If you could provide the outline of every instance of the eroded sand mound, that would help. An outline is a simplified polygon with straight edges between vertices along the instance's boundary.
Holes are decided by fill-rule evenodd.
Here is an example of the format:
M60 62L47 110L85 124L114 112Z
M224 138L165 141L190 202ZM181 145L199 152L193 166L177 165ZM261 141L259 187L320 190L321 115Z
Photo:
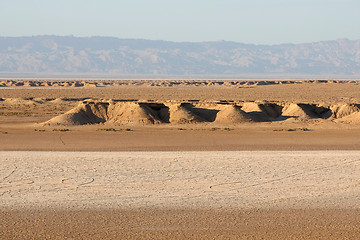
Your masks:
M30 99L22 98L9 98L4 101L8 104L18 105L16 104L21 105L32 105L36 103L36 102Z
M187 123L192 123L205 122L204 118L196 114L193 110L193 106L190 104L185 104L183 103L179 105L172 105L169 110L170 112L170 123L178 123L182 124Z
M304 104L290 103L292 104L285 105L282 112L282 115L286 117L304 118L306 119L319 117L313 112L312 106Z
M242 110L248 114L252 119L253 120L258 122L267 121L274 119L280 116L277 109L275 109L274 104L263 103L251 102L245 102L242 107Z
M342 118L350 115L357 112L360 112L360 108L355 104L349 104L343 103L345 104L338 104L331 106L332 116L334 118Z
M245 102L242 107L242 110L248 113L255 112L262 112L262 109L260 108L260 104L253 102Z
M108 118L107 113L107 109L108 103L86 103L82 102L75 108L61 115L51 119L43 124L46 125L79 125L94 124L106 122Z
M104 122L115 124L154 124L162 122L158 115L158 112L146 104L128 102L124 103L92 102L82 102L75 108L61 115L51 119L43 124L46 125L82 125L91 124L106 123Z
M223 109L218 112L216 116L215 123L243 123L250 122L251 120L251 118L246 112L242 111L240 107L235 105L225 105Z
M343 122L353 124L359 124L360 122L360 112L356 112L354 113L353 113L344 117L337 119L335 120L338 122Z
M164 103L152 102L124 101L100 101L89 99L82 102L73 109L42 124L45 125L81 125L105 123L119 125L135 125L158 124L162 123L179 124L213 123L226 124L239 124L253 121L260 122L283 121L287 119L297 119L304 121L315 119L323 119L336 120L342 122L360 123L360 109L357 104L346 104L342 103L329 106L321 104L286 103L281 104L265 102L264 103L248 102L243 103L223 102L170 102ZM11 101L7 99L4 101Z
M57 98L52 100L49 102L56 104L62 104L67 100L63 98Z
M159 117L158 113L148 105L139 103L118 103L114 104L110 104L108 108L108 115L109 123L120 124L154 124L162 122Z

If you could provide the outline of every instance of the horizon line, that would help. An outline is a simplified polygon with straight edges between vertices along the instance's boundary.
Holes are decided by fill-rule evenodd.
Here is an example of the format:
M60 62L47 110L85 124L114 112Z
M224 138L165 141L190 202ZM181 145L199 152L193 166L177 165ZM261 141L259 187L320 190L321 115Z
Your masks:
M103 36L99 35L83 36L77 36L73 34L67 35L44 34L42 35L33 35L11 36L4 36L0 35L0 38L25 38L48 37L59 37L88 38L113 38L119 40L129 40L152 41L166 42L177 43L217 43L221 42L228 43L233 43L249 45L264 45L268 46L281 45L290 45L307 44L323 42L339 41L343 40L344 41L359 41L360 39L351 39L346 37L336 38L338 39L323 40L311 41L307 42L295 43L290 42L276 43L269 44L259 43L249 43L241 42L230 40L215 40L193 41L179 41L169 40L157 39L135 38L122 38L114 36Z

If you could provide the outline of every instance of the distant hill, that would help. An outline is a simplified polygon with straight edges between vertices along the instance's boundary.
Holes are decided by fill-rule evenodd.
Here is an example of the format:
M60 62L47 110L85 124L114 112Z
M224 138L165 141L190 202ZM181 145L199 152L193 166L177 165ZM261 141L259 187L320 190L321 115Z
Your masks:
M215 42L201 42L195 43L129 39L121 39L110 37L89 37L57 36L36 36L32 37L0 37L0 73L79 73L116 74L179 75L210 75L263 74L303 74L326 75L355 75L360 74L360 40L352 40L344 39L301 44L257 45L223 41Z

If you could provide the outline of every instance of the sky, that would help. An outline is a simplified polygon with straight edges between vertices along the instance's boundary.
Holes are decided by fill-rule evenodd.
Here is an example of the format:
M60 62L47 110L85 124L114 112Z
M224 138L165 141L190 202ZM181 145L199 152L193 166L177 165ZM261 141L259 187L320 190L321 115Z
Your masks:
M345 38L352 39L360 39L360 0L355 0L0 0L0 36L70 35L79 36L111 36L121 38L163 40L179 42L185 42L218 41L222 40L246 43L262 44L301 43Z

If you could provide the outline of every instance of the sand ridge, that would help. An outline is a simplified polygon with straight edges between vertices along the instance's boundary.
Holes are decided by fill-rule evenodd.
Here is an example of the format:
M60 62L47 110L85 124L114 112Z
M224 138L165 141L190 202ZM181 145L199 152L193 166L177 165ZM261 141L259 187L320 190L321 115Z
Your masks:
M196 80L198 79L190 80L117 80L48 80L37 80L29 79L25 80L19 79L13 80L0 80L0 87L70 87L100 87L123 86L138 86L161 87L170 87L177 86L175 87L188 86L224 86L231 87L246 86L269 85L292 84L312 83L316 84L321 83L337 83L341 84L349 82L350 83L358 83L354 80L349 81L343 80Z
M125 125L136 125L168 123L184 124L205 123L240 124L246 122L264 122L298 120L305 121L309 119L324 119L322 120L356 123L360 122L360 109L358 104L351 104L339 103L326 107L322 104L284 103L286 104L263 102L264 103L254 102L237 103L231 102L200 102L202 101L177 103L171 102L162 103L160 102L143 102L118 100L115 104L113 100L105 102L91 100L80 102L78 106L63 114L47 121L41 124L44 125L54 126L61 125L80 125L106 123Z
M156 85L149 85L144 82L139 80L135 81L130 80L125 82L129 85L115 85L109 84L103 87L24 87L20 86L6 87L0 87L0 98L15 98L34 99L60 99L64 100L75 99L79 101L89 98L105 99L150 100L161 101L176 100L227 101L241 101L245 102L256 101L260 101L300 103L322 103L320 102L334 103L343 101L349 103L355 103L360 102L360 85L358 81L304 81L294 81L294 83L278 84L263 83L259 80L259 84L233 86L227 81L222 81L224 84L215 84L215 80L207 80L205 81L213 84L203 85L197 84L196 81L178 81L183 83L170 86L165 86L167 81L156 80ZM50 80L35 80L42 84ZM96 84L104 84L99 79ZM110 82L116 82L122 80L114 80ZM249 81L242 81L246 83Z

